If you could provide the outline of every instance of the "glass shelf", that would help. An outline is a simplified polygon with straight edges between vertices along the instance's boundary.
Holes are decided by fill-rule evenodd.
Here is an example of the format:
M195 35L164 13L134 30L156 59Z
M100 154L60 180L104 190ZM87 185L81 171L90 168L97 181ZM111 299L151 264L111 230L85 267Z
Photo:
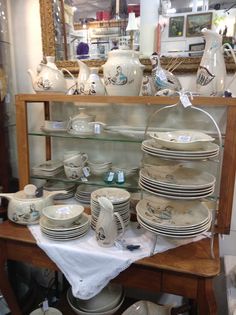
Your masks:
M35 136L48 136L62 138L80 139L89 140L106 141L127 142L136 143L140 143L144 140L140 138L142 137L135 138L137 137L132 137L124 136L116 133L110 133L104 132L100 134L87 135L82 136L72 135L66 132L47 132L39 131L33 130L35 131L30 131L29 130L28 135Z
M92 176L92 175L88 177L88 181L76 180L72 180L67 178L64 173L62 173L55 176L47 176L31 175L31 178L38 179L52 180L56 180L66 182L71 182L79 185L80 184L93 185L105 187L116 187L123 188L131 190L140 190L139 186L138 185L138 174L137 176L133 176L127 177L125 183L123 184L116 184L115 182L110 184L105 183L103 179L103 176Z

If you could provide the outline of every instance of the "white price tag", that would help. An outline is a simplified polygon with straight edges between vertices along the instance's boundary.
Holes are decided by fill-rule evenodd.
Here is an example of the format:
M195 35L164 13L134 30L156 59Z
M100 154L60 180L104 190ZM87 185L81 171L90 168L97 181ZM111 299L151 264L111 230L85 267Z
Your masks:
M191 136L187 135L182 135L177 138L178 142L186 143L191 141Z
M83 173L85 177L88 177L90 174L90 169L87 167L83 167Z
M94 126L94 134L100 134L101 132L101 125L99 123L95 123Z
M185 94L184 94L180 96L180 100L181 102L185 108L191 106L192 106L192 104L189 99L187 95Z
M43 302L42 308L44 312L48 311L49 310L48 301L47 299L44 301Z
M87 182L89 180L85 177L82 177L80 178L82 182Z

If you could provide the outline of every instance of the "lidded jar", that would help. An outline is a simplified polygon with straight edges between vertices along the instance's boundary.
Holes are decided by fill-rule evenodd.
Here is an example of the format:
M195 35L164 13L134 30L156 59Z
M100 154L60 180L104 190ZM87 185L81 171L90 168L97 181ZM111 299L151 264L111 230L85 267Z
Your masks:
M141 64L138 57L138 53L132 50L121 50L119 49L108 52L108 59L103 66L104 80L104 84L108 95L125 96L137 96L139 95L142 83L144 65Z

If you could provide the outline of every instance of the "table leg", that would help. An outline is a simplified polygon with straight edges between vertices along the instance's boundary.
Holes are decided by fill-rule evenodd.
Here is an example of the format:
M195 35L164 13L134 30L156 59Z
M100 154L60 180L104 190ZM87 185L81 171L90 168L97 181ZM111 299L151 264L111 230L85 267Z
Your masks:
M0 290L2 293L6 301L11 312L11 315L22 315L22 313L20 309L14 292L9 281L9 280L6 269L6 260L7 262L6 255L6 248L4 240L0 240Z
M198 282L198 295L197 299L199 315L216 315L217 313L217 306L213 288L213 283L212 279L199 279Z

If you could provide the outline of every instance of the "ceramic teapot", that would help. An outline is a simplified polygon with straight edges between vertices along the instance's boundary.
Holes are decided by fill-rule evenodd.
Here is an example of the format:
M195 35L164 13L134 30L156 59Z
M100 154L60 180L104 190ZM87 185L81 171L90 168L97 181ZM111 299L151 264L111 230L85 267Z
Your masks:
M98 197L98 202L100 206L100 211L98 219L96 226L96 239L99 245L103 247L110 247L114 244L117 239L123 236L125 230L124 223L119 213L118 212L114 212L113 204L112 203L108 198L104 197ZM117 223L116 222L116 218L117 218L121 225L121 230L122 228L121 234L119 234L118 229Z
M46 64L40 63L37 70L37 74L35 74L30 68L28 71L29 75L30 75L33 87L36 93L44 92L45 93L66 93L67 91L66 78L65 80L63 72L67 72L72 78L74 83L75 80L73 76L67 69L63 68L60 71L57 67L55 63L55 57L49 56L47 56L46 59L47 63Z
M43 191L43 195L40 197L36 197L37 187L31 184L24 186L24 189L15 193L0 193L0 197L7 198L9 200L8 207L8 219L16 223L25 225L28 224L33 224L38 223L39 217L40 219L42 209L47 206L53 205L53 198L56 194L67 193L64 190L60 191L53 191L51 192L47 191Z
M79 110L79 114L73 117L70 117L69 120L67 128L67 132L71 134L78 135L88 135L101 132L101 129L105 124L101 123L103 122L94 121L95 117L94 115L89 115L84 112L84 108L80 108ZM96 132L96 129L99 129L98 126L100 126L100 131L100 132Z
M222 45L222 36L215 31L204 28L202 32L206 42L205 49L197 73L196 83L197 85L197 91L199 94L217 96L222 96L226 88L225 84L226 78L226 68L224 58L224 51L226 47L232 55L232 56L236 64L236 58L231 46L227 44ZM229 86L235 78L235 74L234 76L228 85Z

